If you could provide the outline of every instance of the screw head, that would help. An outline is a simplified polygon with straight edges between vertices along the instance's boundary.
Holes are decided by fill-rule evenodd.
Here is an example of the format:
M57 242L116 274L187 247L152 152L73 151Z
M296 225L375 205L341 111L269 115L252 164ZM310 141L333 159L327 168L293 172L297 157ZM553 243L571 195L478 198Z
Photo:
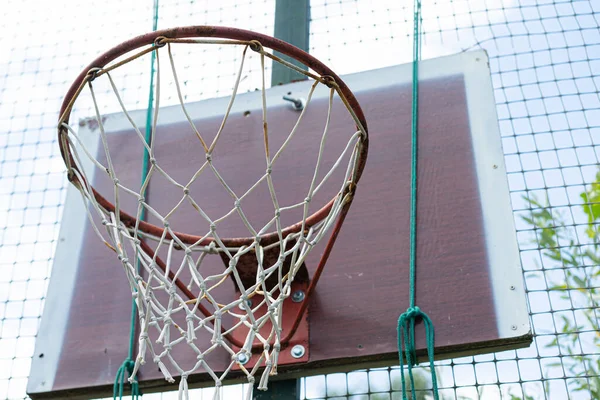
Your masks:
M236 357L238 362L243 365L245 365L250 359L250 357L245 353L239 353Z
M510 290L515 290L515 286L513 285L511 285L510 288Z
M517 330L517 326L516 325L512 325L511 328L513 330Z
M291 353L292 357L296 358L300 358L304 356L305 352L305 350L304 346L300 345L296 345L291 349Z
M298 290L294 292L291 297L293 302L298 303L303 301L305 297L305 292L301 290Z

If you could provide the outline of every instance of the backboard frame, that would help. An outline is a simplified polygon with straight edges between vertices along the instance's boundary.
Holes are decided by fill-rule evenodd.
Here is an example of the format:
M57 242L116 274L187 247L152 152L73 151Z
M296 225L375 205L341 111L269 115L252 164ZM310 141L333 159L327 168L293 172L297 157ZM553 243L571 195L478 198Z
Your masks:
M456 346L436 348L436 354L440 359L524 347L531 342L531 332L523 285L523 281L498 125L487 56L483 51L477 51L421 62L420 73L421 81L430 81L459 75L463 77L476 174L481 205L486 247L498 338L484 343L474 342L460 348ZM69 185L63 217L50 285L37 341L28 390L32 398L60 397L67 393L86 399L88 391L52 391L69 316L64 310L69 309L77 281L78 262L85 229L84 206L77 190ZM343 372L359 368L387 366L397 364L397 353L388 351L369 357L352 355L332 363L320 361L280 369L280 375L273 379L284 379L330 372ZM361 94L381 90L394 85L409 84L411 65L407 64L348 75L343 78L360 100ZM189 104L189 111L198 119L216 117L225 108L228 99L220 98ZM282 97L289 92L305 92L306 82L298 82L287 85L273 87L267 91L267 102L274 107L289 107ZM256 108L257 92L238 95L232 113ZM128 123L124 116L111 116L105 122L106 131L121 131ZM142 382L142 389L146 392L177 388L161 380ZM79 125L84 137L92 138L95 123L85 120ZM166 125L179 122L166 111L160 123ZM109 393L105 383L93 388L95 394ZM210 385L210 381L190 380L190 387ZM143 125L145 111L141 110L131 115ZM325 96L326 92L315 92L315 100ZM397 304L398 316L406 307L402 304ZM370 109L363 105L368 122ZM419 356L423 356L423 348L418 342ZM417 292L423 301L427 293ZM433 319L437 327L445 322ZM363 180L358 196L365 189ZM378 155L371 153L371 160Z

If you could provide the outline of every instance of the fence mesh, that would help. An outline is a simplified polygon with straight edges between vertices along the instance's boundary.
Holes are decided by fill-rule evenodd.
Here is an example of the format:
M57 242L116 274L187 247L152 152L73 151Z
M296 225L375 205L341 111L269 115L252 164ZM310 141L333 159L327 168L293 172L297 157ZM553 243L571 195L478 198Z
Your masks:
M600 248L598 244L600 209L600 178L598 166L600 139L600 3L594 0L569 1L533 0L424 0L423 5L423 58L429 58L471 49L485 49L489 53L498 114L535 342L526 349L444 361L437 364L443 399L600 399L600 344L598 311L600 271ZM126 39L151 30L152 4L146 1L62 2L27 0L5 0L0 25L4 46L0 67L0 399L26 399L25 390L63 211L66 183L63 164L58 151L55 130L60 102L69 84L83 66L97 54ZM411 61L412 1L311 0L310 52L341 74ZM159 10L159 28L197 24L236 26L272 35L275 1L199 1L161 0ZM302 380L301 399L400 399L400 372L396 367L306 378ZM206 82L206 90L187 101L219 96L235 73L235 60L222 53L219 76L196 76ZM127 89L127 108L143 108L147 102L148 85L132 76ZM428 398L427 370L419 371L415 399ZM144 395L146 399L171 398L171 393ZM208 391L198 390L193 398L210 397ZM240 387L230 387L227 393L234 399ZM92 115L92 110L79 109L78 116Z

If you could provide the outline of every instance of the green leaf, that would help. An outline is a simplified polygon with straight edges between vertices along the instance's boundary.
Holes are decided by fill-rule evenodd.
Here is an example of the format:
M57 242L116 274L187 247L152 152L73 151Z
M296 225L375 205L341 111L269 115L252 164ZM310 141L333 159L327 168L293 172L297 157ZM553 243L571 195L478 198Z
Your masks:
M600 170L596 176L596 180L592 184L588 190L587 190L579 195L583 201L582 208L588 219L588 226L586 233L589 237L593 239L597 237L599 228L596 223L600 217Z
M568 287L566 283L563 283L555 285L549 287L548 289L551 290L566 290Z
M588 286L586 281L575 275L572 276L573 281L578 285L576 286L573 287L586 288Z
M562 368L572 376L582 377L570 381L568 385L572 391L582 392L594 399L600 399L600 359L597 352L582 355L579 343L580 337L578 332L588 330L588 323L598 334L589 338L600 350L600 323L595 312L600 301L600 291L594 282L600 275L600 168L594 181L579 195L582 200L581 209L587 218L582 228L586 228L586 234L593 244L582 247L582 243L577 236L577 227L566 223L565 217L555 209L551 207L547 196L542 200L530 195L522 196L531 208L531 214L520 218L534 229L537 244L542 249L541 270L555 268L557 263L564 268L565 279L547 283L550 290L555 290L557 295L568 300L569 289L585 292L586 296L581 298L588 304L577 305L579 312L583 314L586 321L586 328L563 316L557 318L556 330L560 337L556 336L544 347L558 349L562 355L571 355L558 362L548 364L546 368ZM523 398L529 400L534 399L524 392L522 397L509 393L511 400ZM548 382L544 382L544 391L549 394ZM585 371L581 371L583 364Z

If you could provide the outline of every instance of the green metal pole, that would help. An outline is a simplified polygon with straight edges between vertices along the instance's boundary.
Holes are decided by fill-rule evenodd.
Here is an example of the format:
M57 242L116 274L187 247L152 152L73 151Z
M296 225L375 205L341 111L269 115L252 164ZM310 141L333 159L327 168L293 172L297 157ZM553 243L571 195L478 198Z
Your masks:
M269 381L267 391L254 390L254 400L287 400L298 399L300 395L300 379L290 379L284 380Z
M276 0L274 31L274 36L277 38L292 44L301 49L308 52L309 46L310 3L310 0ZM271 86L289 83L293 81L306 79L305 76L286 67L276 62L273 62L272 76ZM306 70L304 65L275 51L276 55Z
M308 52L309 44L310 0L276 0L275 18L274 25L274 36L277 38L292 44L301 49ZM267 391L254 390L254 400L283 400L298 399L300 395L300 379L289 379L287 380L278 380L269 382ZM306 79L305 76L286 67L276 62L273 62L271 86L279 85L289 83L293 81ZM304 65L275 51L276 55L304 69L307 69Z

